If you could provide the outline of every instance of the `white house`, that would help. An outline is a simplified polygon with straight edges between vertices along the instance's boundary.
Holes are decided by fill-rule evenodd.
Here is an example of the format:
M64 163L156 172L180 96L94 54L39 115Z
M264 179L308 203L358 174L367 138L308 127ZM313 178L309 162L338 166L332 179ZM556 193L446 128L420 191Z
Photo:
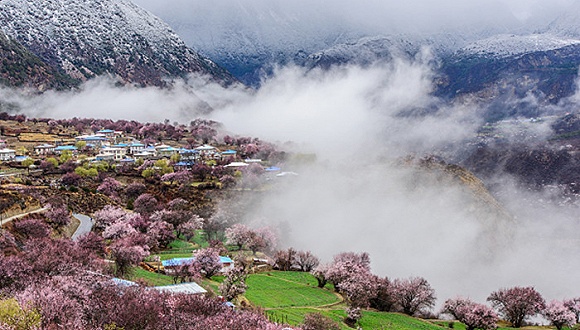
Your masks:
M6 161L13 160L16 156L15 150L10 149L6 148L2 148L4 149L0 149L0 161Z
M145 149L145 145L141 143L135 142L128 145L129 150L129 154L136 154L140 153Z
M124 159L127 153L127 148L123 146L108 146L103 148L102 147L100 154L98 154L102 156L105 155L113 155L113 159L115 160L119 160Z
M55 152L55 146L50 144L44 144L36 146L35 145L34 150L35 154L40 155L44 155L51 154Z

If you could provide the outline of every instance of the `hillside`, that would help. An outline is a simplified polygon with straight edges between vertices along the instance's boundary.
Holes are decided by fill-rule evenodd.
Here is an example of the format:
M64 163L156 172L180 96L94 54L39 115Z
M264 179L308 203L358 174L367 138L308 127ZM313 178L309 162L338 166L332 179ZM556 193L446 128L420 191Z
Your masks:
M48 89L60 89L73 86L76 82L65 75L60 73L45 63L38 57L30 52L26 48L16 41L7 37L4 33L0 31L0 58L2 59L0 63L0 84L15 87L23 87L35 89L42 91Z
M183 78L192 73L209 76L214 80L224 85L232 84L236 80L226 71L186 46L184 42L164 23L156 17L127 0L87 1L71 0L51 2L37 0L17 1L8 0L0 2L0 21L3 33L16 40L53 69L78 81L84 81L96 76L109 75L126 83L162 86L175 77Z

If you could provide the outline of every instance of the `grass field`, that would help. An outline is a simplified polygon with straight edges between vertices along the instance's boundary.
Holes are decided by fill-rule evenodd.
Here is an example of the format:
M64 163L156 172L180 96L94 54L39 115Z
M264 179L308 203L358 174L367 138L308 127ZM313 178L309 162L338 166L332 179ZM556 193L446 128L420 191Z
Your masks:
M303 323L305 315L312 313L320 313L338 322L343 330L350 329L343 321L346 316L345 310L347 305L329 287L322 289L316 287L316 279L310 273L270 271L272 272L249 275L247 280L248 288L245 296L252 304L263 308L270 321L292 325L299 325ZM421 330L437 330L450 329L448 320L424 320L397 313L391 313L372 311L363 311L358 326L364 329ZM522 330L537 330L556 329L553 327L536 327L523 327ZM465 330L465 326L458 322L454 322L453 329L458 330ZM499 327L498 330L513 330L513 328Z
M162 274L150 272L139 267L135 267L132 278L133 280L140 279L145 280L149 284L153 286L158 286L175 284L173 282L173 277Z
M306 307L326 305L340 303L341 299L335 294L331 290L316 288L316 281L313 276L308 273L294 272L284 272L272 271L272 272L250 275L246 281L248 289L245 295L248 300L253 303L266 309L273 308L298 307Z

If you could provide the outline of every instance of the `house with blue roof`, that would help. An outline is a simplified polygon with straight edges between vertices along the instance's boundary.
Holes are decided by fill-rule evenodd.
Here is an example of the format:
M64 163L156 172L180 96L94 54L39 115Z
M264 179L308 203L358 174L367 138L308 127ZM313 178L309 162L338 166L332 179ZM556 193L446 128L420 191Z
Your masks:
M175 258L162 261L162 265L166 270L170 270L173 268L185 265L191 264L195 261L195 257L189 257L187 258ZM220 256L220 263L222 264L222 268L219 272L225 272L229 270L234 268L234 261L230 258L226 256Z
M58 154L62 154L63 151L71 151L72 153L76 153L78 149L76 146L68 145L60 145L62 146L57 146L54 150L55 153Z

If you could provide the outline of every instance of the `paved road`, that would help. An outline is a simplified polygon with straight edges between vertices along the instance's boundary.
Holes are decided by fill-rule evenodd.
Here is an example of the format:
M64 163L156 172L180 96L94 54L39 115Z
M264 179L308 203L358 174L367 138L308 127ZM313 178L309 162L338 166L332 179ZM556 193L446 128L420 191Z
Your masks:
M88 233L92 230L93 224L92 218L86 215L73 213L73 216L79 220L80 221L80 225L70 239L74 240L79 239L77 238L81 236Z

